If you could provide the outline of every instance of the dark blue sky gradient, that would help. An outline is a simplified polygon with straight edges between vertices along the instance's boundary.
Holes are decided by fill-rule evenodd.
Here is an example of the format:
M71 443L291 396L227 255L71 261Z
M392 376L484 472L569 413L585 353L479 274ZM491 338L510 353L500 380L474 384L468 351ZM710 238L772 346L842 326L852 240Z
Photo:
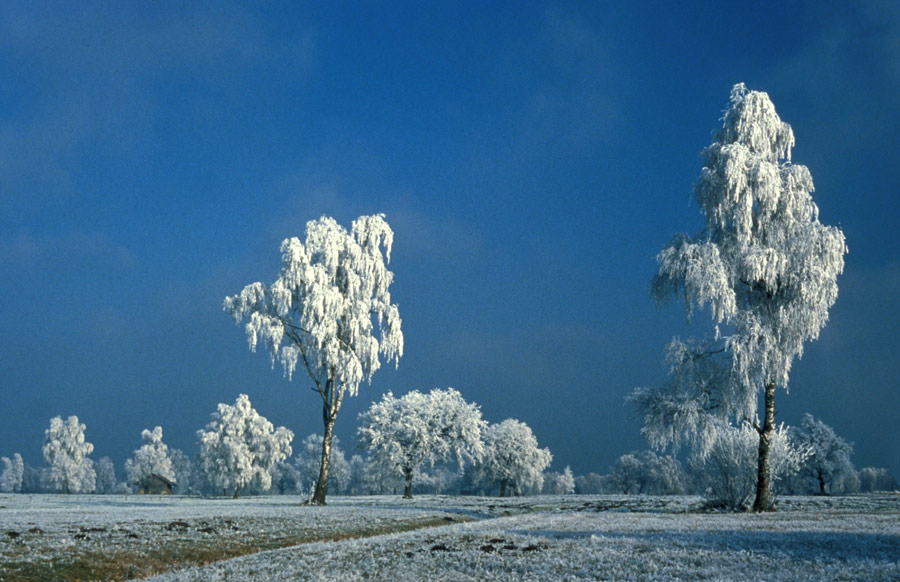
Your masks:
M194 455L196 434L219 402L232 402L243 391L262 414L302 436L321 430L320 401L302 374L290 382L270 367L267 353L249 353L244 334L221 309L222 299L254 281L275 279L282 238L302 235L306 221L330 214L345 225L361 214L384 212L395 231L393 296L402 316L407 349L398 369L383 368L340 413L337 433L350 449L358 414L383 393L452 386L480 405L488 421L519 418L555 453L553 469L604 472L620 454L646 447L624 398L634 387L663 381L662 349L672 336L709 331L705 312L688 328L678 304L658 309L648 295L656 255L676 232L696 232L703 222L690 190L701 169L699 151L709 143L734 82L767 91L797 137L793 160L811 168L822 222L842 226L851 249L830 323L793 369L790 392L777 395L779 419L791 425L809 411L856 444L855 464L884 466L900 476L900 358L900 239L896 198L900 175L900 4L865 1L838 8L813 1L752 3L697 2L687 9L657 2L462 3L288 2L183 6L179 3L4 3L0 8L0 351L0 456L20 452L31 465L40 465L43 433L53 415L79 415L96 453L122 463L140 443L140 430L162 424L166 443Z

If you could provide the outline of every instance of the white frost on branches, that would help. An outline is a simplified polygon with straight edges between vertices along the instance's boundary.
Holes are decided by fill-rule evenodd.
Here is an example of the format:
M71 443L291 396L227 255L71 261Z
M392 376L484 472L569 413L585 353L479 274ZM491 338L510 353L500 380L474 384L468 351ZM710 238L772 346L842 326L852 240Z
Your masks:
M294 467L297 472L296 490L301 493L308 491L310 486L314 486L321 470L321 464L322 448L324 439L322 435L313 433L303 439L294 458ZM350 481L351 468L341 447L339 437L333 437L330 459L329 488L336 493L345 493Z
M15 453L12 459L5 457L0 458L3 464L3 469L0 473L0 492L7 493L16 493L21 490L24 473L24 463L20 453Z
M167 445L162 442L163 434L162 427L157 426L152 430L144 429L141 433L143 444L140 448L134 451L134 457L125 461L125 470L128 481L140 489L148 487L150 476L154 474L175 483L175 473Z
M822 495L832 492L833 485L841 482L848 476L855 472L851 459L853 448L853 444L836 434L833 428L807 413L803 417L800 426L792 428L792 435L796 442L800 443L809 448L809 456L800 468L802 476L812 481L815 485L815 490Z
M500 423L489 425L484 434L485 454L482 462L476 466L479 480L488 485L499 483L501 496L513 493L520 494L527 489L532 488L539 491L542 487L544 478L543 471L552 463L552 455L548 448L541 449L529 426L523 422L513 419L507 419Z
M746 509L756 490L757 482L757 469L756 464L760 434L753 426L745 422L736 427L726 423L718 423L711 432L709 445L703 453L696 452L688 459L696 479L704 486L703 495L711 505L736 510ZM775 428L771 442L770 463L772 481L776 484L796 472L809 455L809 449L803 445L797 446L790 437L788 429L782 424Z
M653 294L660 302L681 294L689 318L695 308L709 308L716 330L710 340L690 342L673 341L668 348L672 380L660 388L636 390L631 397L644 417L643 432L652 445L710 442L709 415L739 422L756 422L757 394L767 386L787 388L792 361L803 354L804 341L816 340L838 295L837 277L843 270L847 248L842 230L819 223L817 207L810 194L814 188L809 169L789 161L794 138L790 125L780 120L767 93L746 90L744 84L734 86L722 126L711 145L703 151L704 166L694 194L707 222L704 229L694 237L679 234L658 256L659 268L653 282Z
M253 352L261 341L269 351L272 365L279 361L290 379L299 363L307 371L322 399L324 427L322 465L313 501L318 504L325 504L334 423L346 393L355 396L362 381L369 381L381 365L380 356L397 364L403 352L403 338L398 308L392 301L388 290L394 276L387 268L393 242L393 233L382 214L355 219L349 233L332 218L324 217L307 223L305 243L293 237L282 242L282 268L276 281L268 286L258 282L245 287L240 294L224 299L224 310L231 313L237 324L247 318L245 328L250 348Z
M412 482L416 469L426 462L433 466L435 462L452 459L457 462L461 471L467 462L471 463L479 461L484 453L482 434L487 424L481 417L480 408L475 404L466 402L458 391L450 388L445 390L435 389L426 394L414 390L397 399L390 391L361 415L358 436L375 464L387 467L403 476L406 485L404 497L411 497Z
M271 471L275 464L291 455L292 450L290 445L294 433L285 427L274 428L271 422L254 410L247 395L241 393L233 406L220 402L205 430L198 431L200 450L199 456L200 468L208 477L213 485L224 490L234 489L236 498L242 487L254 482L264 491L271 486Z
M96 476L92 461L88 456L93 450L93 445L85 441L84 432L87 425L79 423L77 416L72 415L64 422L60 416L51 419L50 426L45 432L45 441L43 447L43 454L45 461L49 466L49 480L53 487L65 493L88 493L94 491L96 484Z
M385 266L390 259L393 233L382 215L362 216L353 223L350 234L332 218L326 217L307 223L305 243L294 237L282 242L282 266L278 278L270 286L257 282L245 287L240 294L225 299L224 310L231 313L237 324L247 317L246 331L250 349L255 350L260 341L269 350L273 366L277 360L281 363L287 376L291 377L299 362L305 367L322 391L329 382L335 383L355 395L361 382L369 381L380 366L379 354L397 362L404 349L398 307L392 304L388 288L394 276ZM374 335L373 316L377 322L381 341Z

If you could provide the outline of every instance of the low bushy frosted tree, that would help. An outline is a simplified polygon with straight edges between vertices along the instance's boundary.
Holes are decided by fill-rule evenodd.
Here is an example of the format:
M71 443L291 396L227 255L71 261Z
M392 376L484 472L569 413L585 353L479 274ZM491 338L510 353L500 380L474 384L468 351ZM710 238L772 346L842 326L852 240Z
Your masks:
M886 468L866 467L859 470L860 491L864 492L895 491L899 488L896 480Z
M196 489L193 477L193 467L190 458L182 451L178 449L169 449L168 454L172 464L172 469L174 473L174 482L177 484L178 490L181 494L187 494Z
M134 457L125 461L125 469L127 481L140 491L148 491L151 475L156 475L172 482L177 482L172 461L169 455L168 447L163 441L163 427L157 426L152 430L144 429L141 434L143 442L142 446L134 451Z
M855 471L851 459L853 448L852 444L836 434L832 427L806 413L799 426L791 428L791 435L795 442L808 448L809 454L800 468L800 476L814 482L816 492L821 495L841 492L846 482L856 480Z
M651 450L637 452L631 452L621 456L611 468L610 481L616 492L627 494L637 494L668 495L682 493L684 488L684 475L680 464L677 459L669 455L663 456L658 455Z
M314 487L316 483L321 470L321 454L323 439L322 434L310 434L302 441L294 458L294 465L297 471L297 481L295 491L300 492L305 492L309 490L310 486ZM329 487L332 492L337 494L344 493L348 486L350 479L350 466L341 447L339 438L335 436L332 443L330 458L331 468L329 472Z
M611 475L602 475L592 472L585 475L580 475L575 478L575 492L578 494L607 494L617 492L616 486L613 484Z
M114 463L109 457L105 456L98 460L95 467L96 473L96 493L101 494L113 494L119 492Z
M43 455L49 469L48 477L49 483L55 490L65 493L89 493L94 491L96 486L96 475L92 461L88 456L93 450L93 444L85 440L84 432L87 426L79 422L77 416L72 415L65 422L59 415L50 420L50 426L45 432Z
M571 468L567 466L562 473L546 473L544 477L544 483L541 491L543 494L556 495L565 495L575 493L575 478Z
M375 490L371 479L368 460L362 456L357 454L352 456L349 462L350 470L350 475L348 487L348 493L352 495L359 495L370 494Z
M393 242L393 232L381 214L357 218L349 233L332 218L325 217L307 223L305 241L294 238L284 240L281 247L282 266L276 281L269 285L257 282L247 286L239 294L225 299L224 308L239 323L246 317L246 331L250 349L255 350L260 341L269 350L273 366L279 360L289 379L299 364L313 381L315 390L322 399L324 430L320 469L313 501L325 505L334 425L345 395L356 396L360 383L370 380L381 365L380 356L397 363L403 352L403 338L398 308L391 301L389 288L394 276L387 268Z
M488 486L499 484L499 493L501 497L513 494L519 495L530 488L540 491L543 484L543 473L552 461L552 455L548 448L539 448L537 440L528 425L515 419L507 419L500 423L488 425L483 437L485 450L483 460L476 467L478 480Z
M247 395L240 393L234 405L220 403L210 422L204 430L198 431L200 468L212 485L224 491L234 489L234 499L239 496L241 488L255 481L259 488L265 490L271 486L271 470L275 464L289 456L292 451L290 444L293 438L293 432L283 427L276 428L253 408Z
M695 197L705 218L705 227L695 236L677 235L658 257L659 268L651 289L659 302L680 294L689 318L695 308L708 308L716 329L707 341L675 342L670 346L671 380L658 388L636 390L632 397L643 417L643 431L653 447L686 441L701 447L709 447L721 421L747 422L758 431L757 472L754 511L770 510L770 450L775 434L775 388L787 388L792 361L802 355L804 343L817 338L838 295L837 276L843 271L846 246L842 230L818 222L819 209L812 199L813 180L807 167L790 162L794 136L790 126L779 118L767 93L747 90L741 83L731 91L731 101L712 144L703 151L704 166L695 188ZM757 396L763 394L762 415L758 414Z
M758 452L759 432L747 422L737 427L723 422L711 430L711 442L701 451L695 451L688 461L696 482L709 505L734 510L748 509L756 491L757 470L754 461ZM794 446L790 438L788 429L782 424L774 429L772 435L770 464L773 495L780 481L798 470L808 454L807 449Z
M478 462L485 453L481 435L487 423L482 420L479 407L473 403L467 403L458 391L450 388L445 390L435 389L426 394L414 390L397 399L390 391L360 416L359 439L375 463L388 467L404 478L404 498L412 498L413 479L417 469L426 463L433 467L435 462L454 460L462 471L466 463Z
M24 461L19 453L15 453L11 459L6 457L0 458L3 465L3 469L0 473L0 492L7 493L17 493L21 491L24 474Z

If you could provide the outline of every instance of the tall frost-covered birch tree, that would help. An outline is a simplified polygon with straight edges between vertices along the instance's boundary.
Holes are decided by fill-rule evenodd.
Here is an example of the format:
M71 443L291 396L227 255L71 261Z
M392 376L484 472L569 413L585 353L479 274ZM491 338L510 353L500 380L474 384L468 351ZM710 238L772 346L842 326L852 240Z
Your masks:
M394 274L385 267L390 260L393 232L382 214L357 218L348 232L332 218L324 217L307 223L305 242L295 237L282 242L282 266L277 279L272 284L254 283L245 287L240 294L225 299L224 310L232 314L237 324L246 319L245 327L250 348L254 352L260 341L269 350L273 367L278 360L281 364L289 380L299 364L309 375L322 401L324 430L320 472L312 502L325 505L334 425L345 395L356 396L360 382L369 381L381 365L380 357L398 364L403 351L403 338L398 308L391 301L389 289Z
M837 278L842 271L847 250L842 230L819 223L819 211L811 196L813 180L807 167L790 162L794 137L791 127L780 119L768 95L738 84L732 89L730 103L712 144L703 151L704 167L695 188L695 197L705 218L705 228L695 236L677 235L658 257L658 270L651 287L658 302L680 294L689 319L695 308L709 308L715 329L709 340L673 341L668 348L671 380L658 388L639 388L630 396L643 416L643 433L654 447L689 442L706 451L721 420L749 421L759 434L755 512L771 509L769 453L775 427L775 388L786 388L793 359L802 356L804 343L817 338L838 295ZM764 397L763 419L760 425L757 400L760 391Z

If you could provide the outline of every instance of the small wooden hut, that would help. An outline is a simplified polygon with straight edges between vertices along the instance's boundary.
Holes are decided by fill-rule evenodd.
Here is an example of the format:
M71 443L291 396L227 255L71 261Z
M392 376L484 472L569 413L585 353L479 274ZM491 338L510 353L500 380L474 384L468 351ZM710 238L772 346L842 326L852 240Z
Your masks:
M172 481L162 476L152 472L151 475L142 481L139 485L138 494L153 494L157 495L162 494L167 495L171 495L176 484Z

